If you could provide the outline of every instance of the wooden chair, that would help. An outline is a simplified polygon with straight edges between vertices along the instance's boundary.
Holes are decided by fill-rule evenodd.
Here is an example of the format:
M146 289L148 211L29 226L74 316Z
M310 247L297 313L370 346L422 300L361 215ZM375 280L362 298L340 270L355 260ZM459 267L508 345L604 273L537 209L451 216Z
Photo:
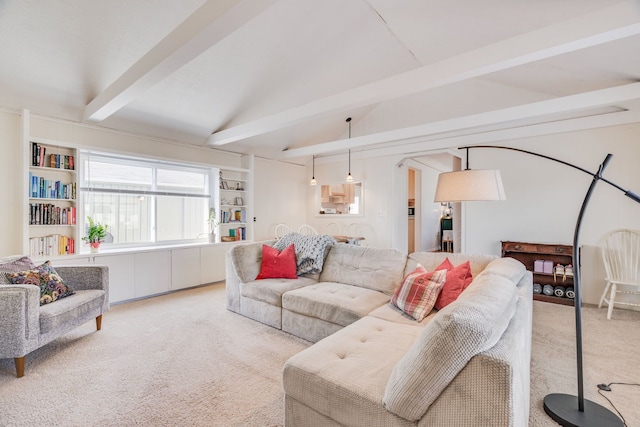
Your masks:
M275 230L275 238L278 239L282 238L285 235L293 231L290 227L285 224L280 224L276 225Z
M640 295L640 231L624 229L620 229L612 232L607 235L603 243L602 253L606 274L605 278L606 282L605 288L600 299L598 307L601 308L605 302L608 306L607 319L611 319L614 304L640 307L640 304L631 302L616 300L616 294L620 293L623 294Z
M327 235L333 236L337 236L341 234L340 231L340 227L337 223L331 222L333 223L328 223L324 228L323 233Z
M318 233L316 229L311 226L307 224L302 224L299 228L298 232L303 235L318 235Z

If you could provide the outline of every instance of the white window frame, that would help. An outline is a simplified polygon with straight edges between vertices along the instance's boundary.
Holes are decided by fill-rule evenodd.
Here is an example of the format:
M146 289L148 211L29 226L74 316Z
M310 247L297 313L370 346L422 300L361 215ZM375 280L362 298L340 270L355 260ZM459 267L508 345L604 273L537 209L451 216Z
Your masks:
M87 221L87 216L84 210L86 195L91 192L95 193L118 194L129 194L144 197L153 197L153 203L150 208L149 219L150 241L141 242L115 243L110 248L149 247L208 242L208 233L203 233L188 239L165 240L158 242L157 237L157 196L168 196L204 198L208 200L207 207L215 207L215 192L217 188L216 181L219 174L219 168L187 163L183 163L126 155L115 154L91 150L79 150L78 154L80 169L78 180L79 189L80 215L80 237L84 236L84 232ZM85 163L88 158L104 159L116 163L152 168L151 190L108 189L92 186L86 179ZM177 192L157 190L157 169L166 169L203 174L207 176L205 194L198 194L178 191Z

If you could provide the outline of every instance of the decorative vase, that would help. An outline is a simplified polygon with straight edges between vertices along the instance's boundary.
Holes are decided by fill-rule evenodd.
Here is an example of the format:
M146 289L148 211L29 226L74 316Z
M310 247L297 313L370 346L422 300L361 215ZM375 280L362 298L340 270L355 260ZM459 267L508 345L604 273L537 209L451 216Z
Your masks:
M101 242L90 242L90 249L91 253L96 253L99 251L100 243Z
M216 234L214 233L210 233L209 236L209 242L212 243L216 243Z

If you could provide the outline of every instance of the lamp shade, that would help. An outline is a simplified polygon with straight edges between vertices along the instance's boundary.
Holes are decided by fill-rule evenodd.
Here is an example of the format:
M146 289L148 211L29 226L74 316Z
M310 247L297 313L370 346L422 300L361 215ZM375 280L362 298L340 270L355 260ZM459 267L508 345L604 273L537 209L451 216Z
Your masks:
M468 169L461 171L447 172L439 175L434 201L439 202L485 201L505 200L506 198L499 170L472 170Z

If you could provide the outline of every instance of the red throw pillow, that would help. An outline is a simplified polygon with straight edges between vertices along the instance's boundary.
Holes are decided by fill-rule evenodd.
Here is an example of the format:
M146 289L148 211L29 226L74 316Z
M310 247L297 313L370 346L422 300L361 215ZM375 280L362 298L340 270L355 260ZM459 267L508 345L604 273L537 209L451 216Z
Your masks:
M262 251L262 259L260 272L256 278L256 280L271 278L282 278L293 279L297 278L297 267L294 244L291 244L281 251L281 252L270 246L263 244Z
M418 264L417 268L405 277L402 284L396 291L391 299L391 303L410 316L419 321L423 320L429 313L432 309L439 293L445 282L447 272L443 269L432 272L427 272L422 265Z
M455 301L462 292L471 283L472 279L471 269L469 260L455 267L453 265L447 257L436 269L436 271L442 269L447 270L446 281L439 295L434 307L439 310L445 307L452 302Z

